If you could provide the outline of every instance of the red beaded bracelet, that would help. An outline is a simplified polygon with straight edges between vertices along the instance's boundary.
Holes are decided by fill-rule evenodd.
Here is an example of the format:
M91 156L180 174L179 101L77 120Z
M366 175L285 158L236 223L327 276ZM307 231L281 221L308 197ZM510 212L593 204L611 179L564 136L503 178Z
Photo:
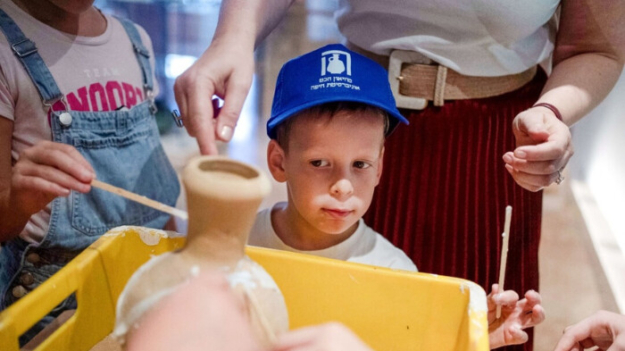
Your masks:
M547 103L538 103L532 106L535 107L544 107L552 111L555 115L560 121L564 121L563 120L562 116L559 110L554 105Z

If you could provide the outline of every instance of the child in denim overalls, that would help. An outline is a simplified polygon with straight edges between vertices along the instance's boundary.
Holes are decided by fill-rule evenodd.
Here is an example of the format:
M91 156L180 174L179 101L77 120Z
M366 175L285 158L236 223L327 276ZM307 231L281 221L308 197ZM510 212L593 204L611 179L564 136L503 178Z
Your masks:
M156 90L150 62L151 46L147 34L128 21L105 16L92 6L94 0L78 0L69 3L56 0L33 2L21 0L0 0L0 28L4 35L0 35L0 242L0 310L7 307L43 282L109 229L121 225L135 225L162 228L169 219L168 215L90 187L93 177L173 206L180 190L176 175L162 148L154 118L155 108L153 98ZM21 340L26 341L63 310L76 306L73 297L66 300Z

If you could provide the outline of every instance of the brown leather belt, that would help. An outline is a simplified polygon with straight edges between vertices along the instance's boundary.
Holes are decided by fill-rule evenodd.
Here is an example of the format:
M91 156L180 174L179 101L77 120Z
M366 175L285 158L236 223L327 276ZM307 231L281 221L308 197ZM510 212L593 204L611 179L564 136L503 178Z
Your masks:
M347 47L352 50L370 58L388 68L389 74L389 82L399 108L422 109L426 107L429 101L433 102L434 106L442 106L445 100L473 99L490 97L504 94L518 89L533 79L537 70L537 65L520 73L510 75L493 77L480 77L463 75L449 68L438 64L420 53L412 51L394 50L390 56L384 56L373 53L360 48L348 42Z

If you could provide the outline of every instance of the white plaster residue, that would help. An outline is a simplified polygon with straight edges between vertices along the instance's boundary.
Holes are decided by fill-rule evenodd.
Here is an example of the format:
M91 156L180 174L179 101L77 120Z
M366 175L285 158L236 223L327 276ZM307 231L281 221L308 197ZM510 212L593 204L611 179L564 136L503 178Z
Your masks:
M105 236L113 236L122 235L130 228L132 227L128 226L120 226L111 229L104 234L102 235Z
M472 282L465 282L460 285L460 291L464 294L467 290L469 293L469 303L467 313L471 323L475 326L475 334L476 340L480 339L487 332L487 328L484 329L480 319L488 314L486 295L483 289L478 285Z
M167 233L161 231L153 230L155 229L140 228L142 229L137 231L141 239L146 245L150 246L154 246L158 244L160 242L161 238L167 238Z
M200 267L197 265L193 265L190 270L190 272L193 277L197 277L199 275L200 271Z
M349 274L350 279L355 282L355 283L360 284L358 281L353 275Z
M279 291L279 288L273 279L262 267L248 257L246 256L240 260L232 271L228 269L222 268L232 288L236 287L237 285L241 285L247 289L254 289L259 285L264 289L269 289Z
M227 280L229 281L231 287L234 288L240 284L244 289L255 289L257 285L256 284L251 273L247 271L235 271L227 276Z
M464 294L468 290L470 295L469 300L469 304L468 308L473 311L478 312L487 312L487 306L486 295L483 289L478 285L474 283L470 282L465 282L460 285L460 291Z
M277 290L279 290L278 286L270 275L259 265L255 262L250 260L252 264L251 268L253 273L256 277L263 288Z
M159 243L161 238L171 238L184 236L184 235L171 231L167 231L137 226L119 226L108 231L104 236L115 236L120 235L123 237L128 232L134 232L138 233L140 237L145 244L149 246L153 246Z

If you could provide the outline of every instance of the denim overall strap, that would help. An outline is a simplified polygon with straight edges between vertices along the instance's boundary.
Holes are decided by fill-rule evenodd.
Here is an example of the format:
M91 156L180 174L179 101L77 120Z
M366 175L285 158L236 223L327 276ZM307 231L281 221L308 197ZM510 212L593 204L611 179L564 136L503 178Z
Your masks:
M150 55L148 51L143 44L139 33L134 23L122 18L114 17L121 23L132 43L134 51L142 71L143 80L145 92L150 92L150 95L146 94L146 97L153 99L153 96L150 96L153 89L153 84L151 66L149 61Z
M0 9L0 28L5 35L15 55L21 62L37 88L44 104L50 105L63 97L50 72L37 50L35 43L28 39L17 25L4 11Z

